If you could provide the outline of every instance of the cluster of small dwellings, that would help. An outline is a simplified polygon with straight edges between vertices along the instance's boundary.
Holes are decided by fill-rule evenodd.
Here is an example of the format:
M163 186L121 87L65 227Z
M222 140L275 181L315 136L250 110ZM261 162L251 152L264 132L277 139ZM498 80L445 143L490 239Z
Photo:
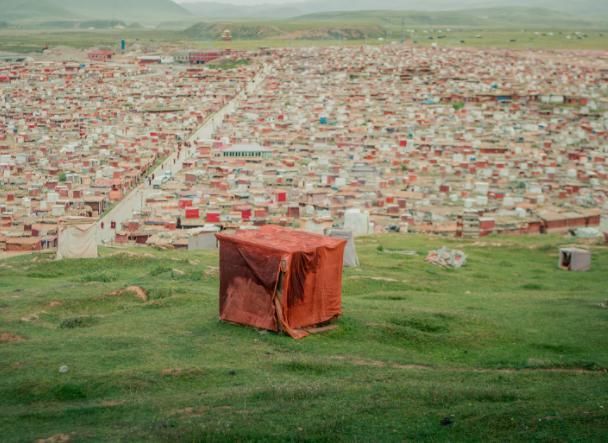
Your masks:
M212 140L192 141L195 151L178 174L155 184L156 191L146 197L145 208L127 222L115 225L116 242L159 243L185 248L192 232L275 224L319 232L342 224L358 235L389 231L430 233L471 238L496 233L527 234L562 232L581 227L604 229L608 208L608 56L602 53L418 48L387 44L379 47L276 49L263 59L271 68L260 88L223 121ZM4 182L0 195L0 250L9 238L49 239L41 226L50 226L67 212L86 209L94 216L129 190L159 158L176 149L202 120L250 78L263 61L251 53L252 65L220 72L165 65L157 72L146 66L39 64L14 65L0 72L12 75L0 106L0 175Z
M57 221L63 217L72 216L99 217L139 183L152 178L147 176L171 153L181 149L193 132L242 89L255 74L255 66L245 66L230 70L202 69L187 66L172 68L135 63L99 63L24 61L19 63L0 63L0 214L0 251L34 250L55 246L57 241Z

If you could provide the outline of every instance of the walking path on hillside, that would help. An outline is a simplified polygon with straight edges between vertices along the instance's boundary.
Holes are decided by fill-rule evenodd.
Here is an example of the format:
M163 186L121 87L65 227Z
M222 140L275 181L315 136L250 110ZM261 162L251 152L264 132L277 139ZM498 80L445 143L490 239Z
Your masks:
M153 189L152 182L145 179L142 183L133 189L114 207L97 222L96 236L98 244L110 243L114 240L117 228L123 223L132 218L134 213L142 210L147 197L157 191ZM240 103L257 90L264 80L270 68L266 64L253 80L236 96L221 109L213 114L190 137L188 141L193 142L200 140L211 139L216 129L223 121L225 116L233 112L239 107ZM191 146L180 151L176 150L148 175L159 177L166 171L170 171L173 177L183 168L183 161L192 158L196 152L195 142Z

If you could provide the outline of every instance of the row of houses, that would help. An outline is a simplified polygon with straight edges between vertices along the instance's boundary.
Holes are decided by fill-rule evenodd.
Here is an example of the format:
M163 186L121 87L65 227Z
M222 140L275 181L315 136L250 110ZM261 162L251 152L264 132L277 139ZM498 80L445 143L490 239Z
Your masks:
M318 232L342 224L359 235L386 231L417 232L473 237L498 233L529 234L566 231L579 227L602 227L602 218L608 210L608 83L601 54L585 52L522 51L422 48L388 44L379 47L269 49L249 54L252 65L220 71L175 65L95 64L83 67L69 63L14 65L0 73L9 76L9 94L2 98L4 141L0 141L0 166L5 185L0 201L4 232L23 232L28 219L34 226L40 219L53 220L64 211L74 215L96 216L131 190L161 158L176 150L188 155L180 172L155 182L155 192L144 196L143 209L125 223L109 222L118 242L152 243L185 247L193 233L273 223ZM214 111L246 86L263 63L269 68L264 82L216 127L211 140L188 141L188 135Z
M246 66L231 70L206 69L201 73L182 68L166 70L162 67L128 64L84 63L35 60L15 63L0 64L0 75L7 78L0 101L0 250L28 250L55 246L57 220L67 216L98 217L118 202L138 184L153 179L150 175L156 166L172 153L181 150L189 136L247 85L255 73L255 68Z
M196 65L200 65L205 64L223 57L233 57L238 56L240 52L227 49L222 50L199 50L179 51L172 54L148 54L138 55L134 58L141 64L161 64L178 63ZM107 49L97 49L87 52L87 58L92 62L108 62L112 61L115 55L114 51Z
M184 228L199 228L211 223L229 228L273 223L319 232L331 226L347 224L358 234L389 231L418 232L474 237L498 233L527 234L563 232L579 227L600 227L602 214L608 212L608 121L605 80L601 70L586 63L589 53L573 53L553 60L551 52L524 52L439 49L388 45L383 47L292 49L274 50L269 61L273 67L261 90L248 98L218 129L213 141L197 144L196 152L179 175L159 188L159 194L146 201L147 212L134 219L141 241L148 241L160 229L167 233Z

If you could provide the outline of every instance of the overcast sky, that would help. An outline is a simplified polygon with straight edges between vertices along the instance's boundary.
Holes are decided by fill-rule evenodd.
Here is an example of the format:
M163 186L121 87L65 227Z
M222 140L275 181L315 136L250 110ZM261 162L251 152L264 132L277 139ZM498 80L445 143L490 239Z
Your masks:
M207 1L219 3L240 4L246 5L265 4L282 4L302 2L304 0L173 0L177 3L195 3L199 1Z

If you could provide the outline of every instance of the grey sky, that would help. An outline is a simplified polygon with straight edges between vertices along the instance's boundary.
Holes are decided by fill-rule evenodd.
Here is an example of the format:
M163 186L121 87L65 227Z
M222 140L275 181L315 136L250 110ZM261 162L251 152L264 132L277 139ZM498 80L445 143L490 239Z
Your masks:
M304 0L197 0L173 0L177 3L195 3L199 1L207 1L219 3L238 4L246 5L269 4L278 4L278 5L282 4L302 2Z

